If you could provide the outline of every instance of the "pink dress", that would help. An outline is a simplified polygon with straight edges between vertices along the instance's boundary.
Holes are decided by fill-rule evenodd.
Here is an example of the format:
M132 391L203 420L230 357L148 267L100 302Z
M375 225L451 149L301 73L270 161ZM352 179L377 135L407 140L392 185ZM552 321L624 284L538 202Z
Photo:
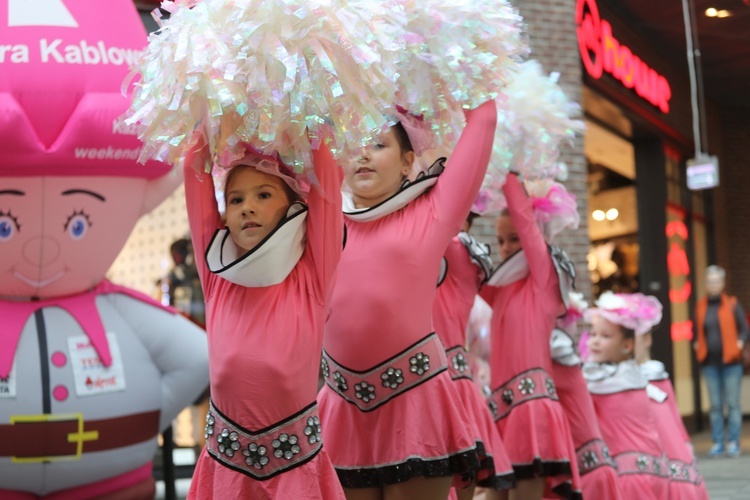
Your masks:
M549 254L548 248L535 221L531 203L517 177L510 174L503 188L511 216L520 239L530 272L527 276L504 287L484 286L480 294L493 308L491 332L491 377L493 393L490 399L490 405L518 480L530 479L536 477L550 477L552 486L560 495L570 495L570 479L576 466L574 448L567 419L558 398L551 374L552 364L549 341L557 317L564 312L555 267Z
M646 389L647 382L640 373L635 361L627 361L614 365L586 364L584 370L603 437L617 466L621 492L624 498L660 499L669 498L669 485L667 469L659 436Z
M662 363L652 360L640 366L642 372L649 380L651 384L663 392L650 399L651 409L656 421L656 428L662 443L668 462L670 481L670 497L675 499L696 500L708 499L708 495L704 481L697 466L697 462L691 448L688 445L687 433L677 407L672 385Z
M560 400L568 420L574 445L575 445L578 468L580 475L580 488L583 499L593 498L604 500L620 500L624 498L620 491L616 470L608 448L600 431L592 399L589 393L579 365L567 366L553 361L552 374Z
M494 101L466 113L467 125L446 167L433 188L401 208L369 222L347 221L347 243L340 262L324 339L324 372L326 383L319 395L325 441L343 486L349 488L380 487L405 481L415 477L437 477L477 473L476 440L448 371L444 347L433 332L432 309L443 254L468 214L489 163L497 115Z
M433 318L436 332L445 347L449 365L448 369L459 393L459 402L466 410L474 427L473 431L476 438L481 467L477 482L479 486L501 489L512 488L515 483L513 469L484 397L480 389L474 382L465 347L467 326L475 297L487 274L474 262L467 248L458 237L454 237L444 255L447 268L446 276L438 288L433 311ZM461 238L468 238L468 235L462 234Z
M343 499L343 493L325 449L320 448L320 426L315 402L327 296L342 246L343 231L339 195L340 178L335 161L327 150L321 149L313 154L315 172L321 189L313 188L310 196L304 253L287 277L277 285L253 288L236 284L209 272L203 251L216 231L222 226L215 199L213 182L210 174L203 174L199 180L191 169L186 169L185 184L189 219L198 268L205 293L210 366L210 387L213 407L207 421L209 442L199 457L189 493L189 498L251 498L255 500L304 498L317 499ZM217 445L212 439L216 436L225 440Z

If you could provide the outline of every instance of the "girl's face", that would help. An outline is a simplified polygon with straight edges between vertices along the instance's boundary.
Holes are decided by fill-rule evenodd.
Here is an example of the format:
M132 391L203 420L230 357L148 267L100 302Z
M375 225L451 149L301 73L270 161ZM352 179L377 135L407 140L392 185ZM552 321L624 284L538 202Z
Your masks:
M593 362L600 363L610 362L617 363L631 359L635 341L631 338L626 338L620 326L598 316L594 318L587 345L589 349L589 360Z
M508 215L500 215L496 221L496 231L500 257L502 261L504 261L516 252L521 249L521 243L510 216Z
M397 193L403 181L410 173L415 157L413 152L403 153L392 128L389 131L381 136L378 144L366 148L358 159L347 166L345 170L345 181L352 192L356 208L366 208L376 205Z
M226 223L232 239L237 246L247 251L251 250L271 232L285 216L291 204L283 182L279 177L261 172L252 167L238 166L242 170L235 173L226 189Z

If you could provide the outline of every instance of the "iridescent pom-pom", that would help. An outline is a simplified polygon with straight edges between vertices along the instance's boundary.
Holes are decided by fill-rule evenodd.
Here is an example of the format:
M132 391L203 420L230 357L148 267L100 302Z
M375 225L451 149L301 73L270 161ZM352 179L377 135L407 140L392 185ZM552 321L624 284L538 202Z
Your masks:
M506 89L507 100L499 102L498 123L495 145L495 153L492 160L493 168L510 168L529 178L553 176L559 168L557 164L560 148L564 142L570 141L584 129L583 122L576 117L580 114L580 107L567 97L557 82L559 74L547 75L537 61L531 60L524 63L514 81Z
M391 123L386 115L395 98L398 75L396 61L403 48L397 19L376 2L346 2L342 0L206 0L200 1L163 2L162 7L172 13L158 32L150 36L148 46L133 72L141 77L135 84L133 103L125 115L125 123L139 123L139 136L144 144L140 160L151 158L177 163L198 140L204 142L212 156L208 161L226 165L245 154L245 144L263 155L276 155L299 174L311 165L311 151L325 137L332 152L340 158L370 142Z
M528 51L522 29L522 18L506 0L402 0L406 21L405 49L399 65L400 78L397 104L412 113L421 116L431 124L440 145L455 142L455 131L454 115L464 109L472 109L489 100L496 99L511 80L520 60Z

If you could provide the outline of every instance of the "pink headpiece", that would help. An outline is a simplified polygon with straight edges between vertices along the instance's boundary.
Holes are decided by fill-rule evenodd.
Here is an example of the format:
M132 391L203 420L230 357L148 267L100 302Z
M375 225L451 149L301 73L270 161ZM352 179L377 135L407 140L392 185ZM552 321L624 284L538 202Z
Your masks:
M395 116L404 128L408 136L414 152L416 156L420 156L426 151L437 148L437 143L435 134L431 129L422 116L412 114L400 106L396 106L396 112Z
M245 145L246 154L242 157L237 159L226 158L222 157L217 160L221 170L228 171L235 167L240 165L252 167L261 172L279 177L293 190L302 197L306 199L311 187L307 178L303 174L297 175L291 169L275 156L264 155L256 151L248 145Z
M585 300L583 294L577 292L569 291L568 296L569 299L566 312L564 316L558 319L559 326L568 331L581 319L588 308L588 304Z
M597 308L586 311L587 322L597 315L611 322L633 330L638 335L642 335L648 332L662 320L662 305L655 297L644 295L640 293L628 294L617 294L607 291L602 294L596 303Z
M541 178L530 180L524 180L524 185L532 203L535 218L547 242L551 243L560 232L567 228L576 229L581 219L577 209L576 197L567 191L564 185L549 178ZM500 191L483 190L479 193L484 192L483 212L500 212L507 207L507 201Z

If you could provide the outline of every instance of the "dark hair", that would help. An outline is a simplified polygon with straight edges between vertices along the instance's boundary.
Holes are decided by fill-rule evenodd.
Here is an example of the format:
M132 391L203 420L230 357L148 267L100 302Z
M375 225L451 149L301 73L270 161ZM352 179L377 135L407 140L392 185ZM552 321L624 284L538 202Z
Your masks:
M413 147L406 130L400 122L398 122L391 127L393 131L402 153L403 154L410 152L413 152Z
M473 222L477 217L481 216L480 215L474 212L470 212L466 219L466 221L469 225L469 227L470 229L473 224Z
M178 239L172 243L170 247L170 251L173 257L177 257L181 258L181 262L185 262L190 251L190 241L186 239Z
M635 332L633 329L625 327L619 324L620 328L620 329L623 334L625 340L633 339L634 341L635 337Z
M500 216L510 216L510 212L508 208L506 207L502 209L500 213Z
M254 167L247 165L238 165L230 169L225 179L224 194L226 200L228 189L236 176L237 176L239 172L245 169L253 169L258 170ZM300 195L295 191L281 178L279 178L280 181L289 201L290 205L301 199Z

